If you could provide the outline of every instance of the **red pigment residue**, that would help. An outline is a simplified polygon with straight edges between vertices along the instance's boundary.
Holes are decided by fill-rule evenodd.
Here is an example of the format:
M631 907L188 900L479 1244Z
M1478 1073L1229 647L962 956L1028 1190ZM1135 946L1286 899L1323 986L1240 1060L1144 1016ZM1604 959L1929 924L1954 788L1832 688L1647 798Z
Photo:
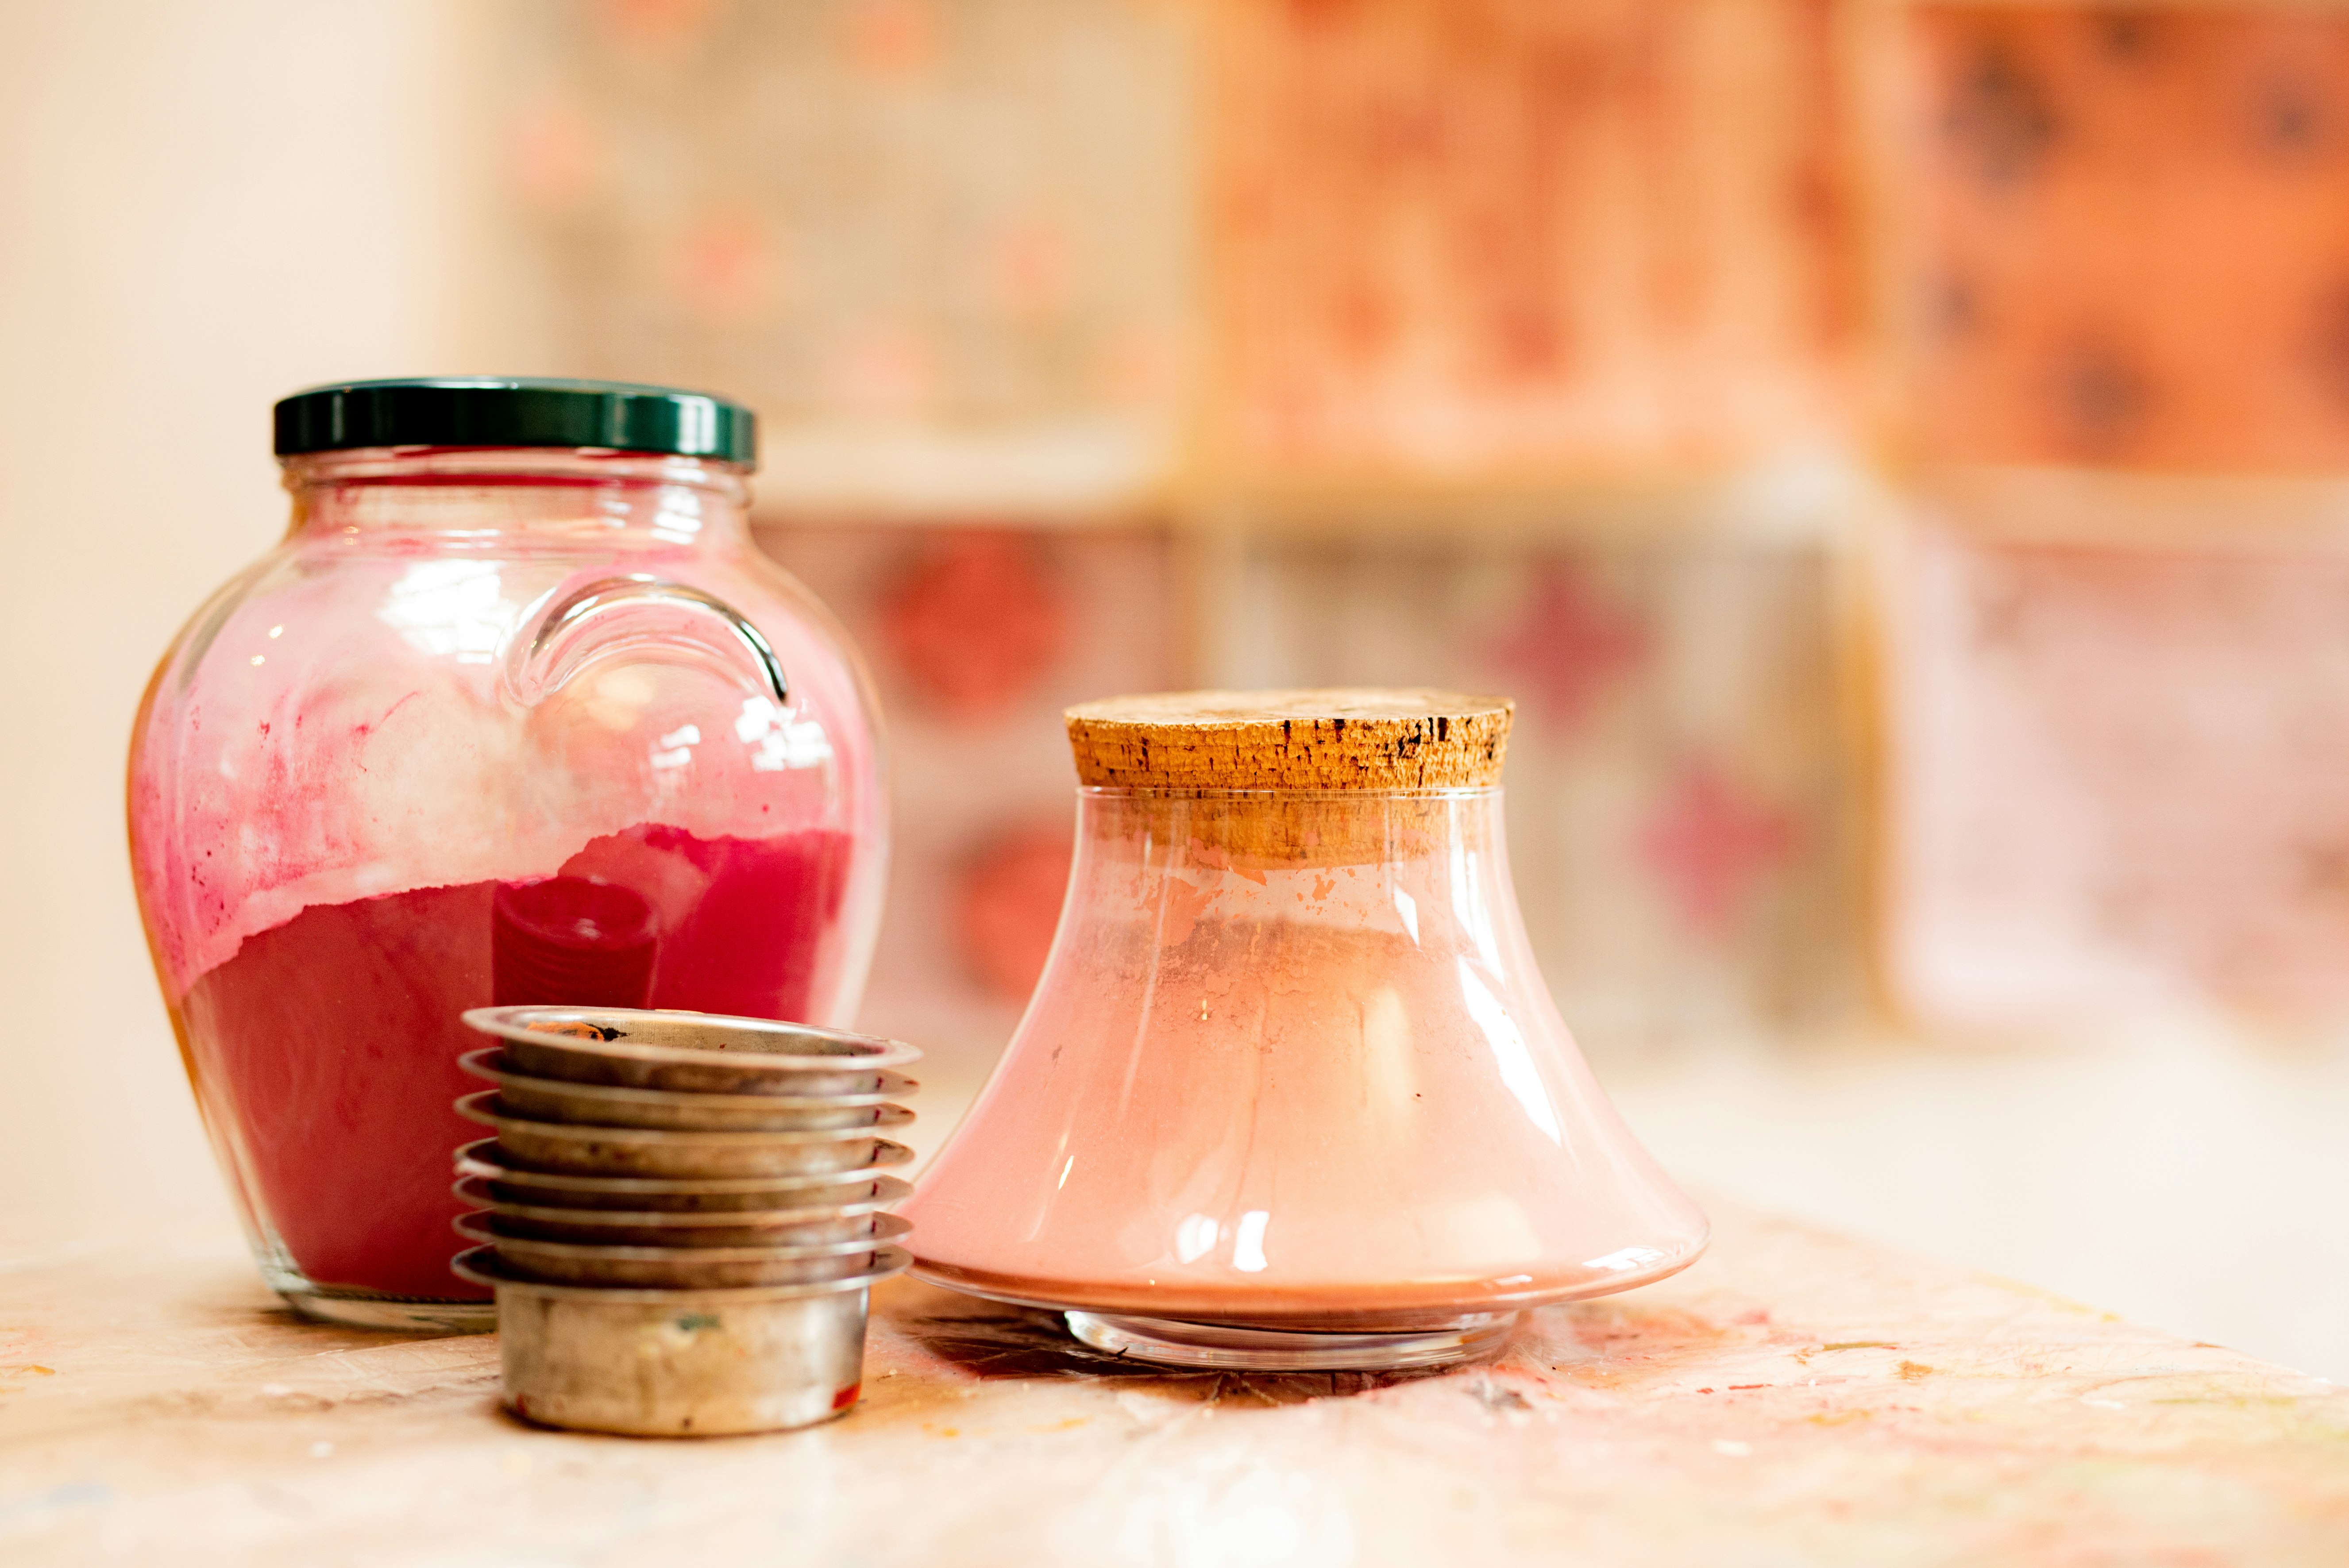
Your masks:
M791 1019L804 1017L818 975L821 944L843 896L851 841L837 831L805 831L768 840L704 839L662 825L643 825L592 841L550 879L429 888L306 909L284 924L248 938L231 959L196 980L181 1009L208 1115L233 1134L249 1193L305 1276L316 1284L438 1298L486 1295L450 1275L451 1221L465 1209L450 1193L452 1150L482 1130L454 1114L451 1101L475 1087L456 1058L483 1043L459 1021L464 1008L498 1002L653 1006Z
M492 903L492 990L500 1003L524 996L560 997L580 1006L636 1007L646 1005L658 942L652 904L632 890L598 878L559 876L498 886Z
M836 1411L844 1409L855 1402L861 1393L861 1383L847 1386L837 1390L832 1403L832 1408Z

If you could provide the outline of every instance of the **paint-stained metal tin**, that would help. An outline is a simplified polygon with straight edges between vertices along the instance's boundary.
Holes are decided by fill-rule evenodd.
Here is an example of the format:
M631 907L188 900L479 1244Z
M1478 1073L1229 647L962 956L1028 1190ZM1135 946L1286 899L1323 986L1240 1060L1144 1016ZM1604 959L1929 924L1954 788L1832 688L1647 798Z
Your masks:
M592 1287L664 1289L716 1289L806 1284L849 1276L872 1267L889 1243L886 1235L801 1245L714 1248L599 1244L551 1241L502 1233L492 1216L475 1213L455 1221L456 1232L471 1242L492 1246L501 1264L515 1275L543 1282ZM891 1216L880 1230L900 1236L910 1227Z
M656 1010L554 1006L504 1006L470 1009L462 1016L468 1026L502 1040L514 1070L534 1076L605 1086L702 1093L806 1096L879 1093L885 1072L916 1061L921 1052L900 1042L772 1020Z
M852 1276L814 1284L730 1290L591 1290L516 1279L486 1246L460 1254L454 1265L460 1275L494 1288L498 1299L504 1404L523 1418L549 1426L639 1436L717 1436L786 1429L827 1420L847 1410L859 1397L870 1286L905 1268L908 1254L895 1246L880 1248L873 1266Z
M910 1227L882 1212L895 1198L876 1197L842 1204L712 1212L678 1212L584 1210L499 1201L489 1181L468 1175L453 1186L457 1197L491 1215L491 1224L499 1235L584 1244L697 1248L798 1246L864 1240L893 1241Z
M895 1072L881 1072L876 1092L854 1095L732 1095L610 1087L535 1076L519 1070L510 1051L496 1047L467 1054L459 1060L463 1070L496 1084L503 1108L519 1117L568 1124L674 1130L783 1131L842 1130L879 1126L900 1109L889 1101L919 1088L916 1081Z
M900 1202L912 1191L910 1184L878 1169L905 1163L914 1152L902 1144L889 1144L871 1164L853 1171L804 1176L694 1179L607 1177L527 1170L514 1164L492 1137L458 1150L455 1171L460 1177L481 1179L494 1202L546 1208L690 1213L823 1208L872 1202L885 1205Z
M698 1179L831 1174L891 1162L898 1146L878 1133L911 1122L913 1112L892 1105L873 1128L814 1131L685 1131L570 1125L511 1116L501 1104L496 1090L461 1097L455 1104L460 1113L495 1130L501 1147L516 1163L546 1171L589 1175Z

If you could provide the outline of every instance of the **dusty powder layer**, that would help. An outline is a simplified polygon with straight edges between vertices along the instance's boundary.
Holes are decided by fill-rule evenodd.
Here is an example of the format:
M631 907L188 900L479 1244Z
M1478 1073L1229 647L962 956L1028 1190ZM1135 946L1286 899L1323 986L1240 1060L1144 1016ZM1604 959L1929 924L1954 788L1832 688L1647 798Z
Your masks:
M1136 908L1093 924L1057 956L1007 1061L909 1207L916 1251L935 1275L1027 1300L1166 1315L1324 1326L1377 1315L1436 1320L1532 1296L1582 1294L1622 1274L1678 1266L1701 1245L1704 1222L1637 1147L1535 990L1516 937L1456 921L1443 884L1412 879L1417 933L1357 924L1350 913L1371 899L1392 910L1398 885L1374 869L1337 869L1136 881Z

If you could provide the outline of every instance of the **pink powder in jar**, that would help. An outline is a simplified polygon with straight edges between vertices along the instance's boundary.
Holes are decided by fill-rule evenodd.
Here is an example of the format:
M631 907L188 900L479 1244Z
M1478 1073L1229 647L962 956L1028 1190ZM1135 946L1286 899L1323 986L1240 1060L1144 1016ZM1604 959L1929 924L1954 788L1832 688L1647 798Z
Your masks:
M246 938L229 959L198 977L173 1011L207 1119L227 1144L249 1202L312 1284L409 1296L475 1299L483 1295L448 1271L459 1243L449 1227L465 1207L450 1192L452 1151L482 1130L454 1113L453 1100L481 1085L460 1070L456 1058L484 1043L460 1022L465 1008L494 1003L636 1005L802 1019L830 954L826 943L844 893L853 841L843 832L817 829L767 839L703 838L661 824L643 824L592 841L550 878L426 888L304 909L283 923Z

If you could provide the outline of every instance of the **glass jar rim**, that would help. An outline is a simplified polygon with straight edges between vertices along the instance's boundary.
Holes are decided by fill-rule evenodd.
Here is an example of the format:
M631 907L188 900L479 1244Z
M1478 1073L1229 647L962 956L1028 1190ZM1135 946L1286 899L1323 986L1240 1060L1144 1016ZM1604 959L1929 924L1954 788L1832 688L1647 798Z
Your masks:
M274 450L281 458L320 452L383 448L539 448L696 458L756 467L756 416L744 405L707 393L645 384L528 377L429 377L355 381L310 387L280 400L274 407Z
M464 487L490 483L515 483L565 487L689 487L708 490L747 504L751 470L745 465L715 459L604 449L532 447L448 447L411 446L344 449L285 455L278 459L283 487L294 492L346 486Z

